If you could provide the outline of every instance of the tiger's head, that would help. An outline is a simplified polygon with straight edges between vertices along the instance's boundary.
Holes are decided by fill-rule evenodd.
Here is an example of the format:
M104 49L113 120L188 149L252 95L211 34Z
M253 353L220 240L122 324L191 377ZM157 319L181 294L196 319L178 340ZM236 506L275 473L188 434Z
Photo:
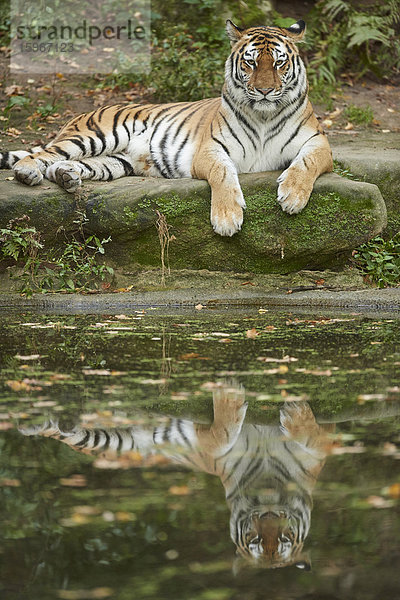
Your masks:
M303 545L310 528L312 501L309 497L291 493L286 501L277 503L255 502L255 498L241 498L240 506L233 507L231 518L231 536L236 546L238 558L237 564L246 563L256 567L273 568L285 567L294 565L305 570L310 570L310 564L307 555L303 553Z
M246 29L241 29L228 20L226 24L226 30L232 46L232 52L227 60L225 69L226 79L225 88L231 98L241 105L250 105L253 110L262 111L269 111L275 109L281 104L288 105L296 98L307 93L307 79L304 65L299 55L296 45L304 37L305 29L305 23L301 20L288 28L274 27L254 27Z

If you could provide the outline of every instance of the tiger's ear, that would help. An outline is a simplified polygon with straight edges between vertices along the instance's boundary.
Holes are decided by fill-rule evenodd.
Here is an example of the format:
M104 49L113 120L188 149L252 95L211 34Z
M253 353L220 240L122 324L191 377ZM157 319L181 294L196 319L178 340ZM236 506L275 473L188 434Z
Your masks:
M300 41L304 38L306 28L306 24L303 20L299 20L288 28L283 28L285 33L287 37L296 42Z
M232 46L238 41L239 41L242 36L244 29L242 29L236 26L233 22L228 19L226 22L226 30L227 34Z

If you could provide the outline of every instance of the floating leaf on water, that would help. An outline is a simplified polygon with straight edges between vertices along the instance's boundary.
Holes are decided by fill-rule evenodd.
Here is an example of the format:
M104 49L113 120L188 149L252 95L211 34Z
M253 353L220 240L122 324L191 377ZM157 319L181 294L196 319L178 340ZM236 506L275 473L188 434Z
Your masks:
M166 383L168 379L164 378L159 378L161 379L144 379L140 381L140 384L143 385L161 385Z
M390 508L394 506L394 504L393 500L388 500L381 496L371 495L366 500L367 503L371 506L375 508L382 509Z
M17 479L5 478L0 478L0 487L18 487L21 485L21 481Z
M358 404L364 404L365 402L372 401L383 401L387 399L387 396L384 394L362 394L358 395L357 400Z
M8 387L9 387L14 391L29 391L32 389L31 386L26 383L22 381L13 380L9 380L5 382Z
M67 478L60 478L60 484L64 486L71 487L84 487L87 485L87 481L85 476L81 474L74 474Z
M260 336L260 332L259 332L254 328L251 329L246 331L246 337L250 339L255 339L259 334Z
M400 482L398 482L393 484L387 488L387 494L392 498L396 499L400 499Z
M169 488L168 492L173 495L182 496L190 495L191 491L188 486L182 485L184 486L180 486L174 485Z
M282 358L262 357L263 356L257 357L257 361L266 362L284 363L297 362L299 358L291 357L287 355Z
M110 588L103 587L99 587L88 590L58 590L57 593L58 597L62 600L104 600L113 596L114 590Z
M358 454L362 453L366 451L365 447L360 445L353 445L355 446L350 446L334 447L332 450L332 454L336 455L351 454Z

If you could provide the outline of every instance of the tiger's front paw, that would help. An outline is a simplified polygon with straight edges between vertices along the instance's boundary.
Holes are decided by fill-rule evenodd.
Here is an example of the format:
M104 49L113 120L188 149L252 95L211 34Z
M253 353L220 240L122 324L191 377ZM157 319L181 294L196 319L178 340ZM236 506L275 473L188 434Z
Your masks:
M33 186L40 184L43 179L43 176L39 169L33 160L28 157L20 160L14 165L13 169L16 179L20 182L26 185Z
M216 201L212 201L211 214L211 223L215 232L222 236L232 236L240 230L243 222L243 213L242 206L245 207L245 203L243 197L241 197L240 202L233 200L220 202Z
M277 181L279 185L278 190L277 199L284 211L290 214L296 214L302 211L307 204L313 188L313 181L307 180L307 174L293 167L289 167L278 177Z
M47 168L46 176L49 180L54 181L63 189L68 192L71 193L75 192L81 185L81 178L78 171L71 162L65 161L59 161Z

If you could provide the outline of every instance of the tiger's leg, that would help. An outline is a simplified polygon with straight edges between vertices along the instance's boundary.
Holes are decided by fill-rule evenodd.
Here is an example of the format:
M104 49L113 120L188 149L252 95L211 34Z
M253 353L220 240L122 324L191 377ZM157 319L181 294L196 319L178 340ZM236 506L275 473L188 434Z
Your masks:
M214 415L211 427L203 425L196 425L196 429L199 447L204 452L214 457L221 456L230 450L237 440L242 428L247 409L247 404L245 401L245 392L243 387L235 385L231 386L225 384L213 390L213 407Z
M134 174L132 163L132 159L126 154L120 153L112 156L101 156L78 161L60 161L56 162L47 168L45 174L46 178L57 183L62 188L71 193L75 191L81 184L82 180L89 179L101 181L109 181Z
M79 161L91 157L99 151L94 138L90 136L84 137L78 135L79 139L74 139L78 136L73 136L62 139L57 139L46 146L46 148L31 153L24 157L13 165L13 170L17 180L24 184L32 186L40 184L44 177L48 168L55 163L61 161ZM99 152L99 157L106 156Z
M299 213L307 204L313 188L316 179L323 173L332 171L333 165L331 151L326 135L322 131L315 134L303 145L298 154L287 169L278 177L277 181L279 185L277 198L283 210L291 214Z
M201 150L194 156L192 170L193 178L206 179L210 185L211 189L211 223L215 232L223 236L231 236L241 229L243 221L243 209L246 205L238 178L237 171L232 160L222 149L213 147Z
M31 155L33 152L42 150L41 148L37 147L28 151L24 150L18 151L6 151L0 153L0 169L12 169L15 164L20 160L26 157Z
M330 435L334 430L334 426L320 426L316 421L313 413L308 403L303 401L286 402L280 412L280 416L281 430L286 438L294 440L306 448L317 457L323 459L330 453L333 443Z

